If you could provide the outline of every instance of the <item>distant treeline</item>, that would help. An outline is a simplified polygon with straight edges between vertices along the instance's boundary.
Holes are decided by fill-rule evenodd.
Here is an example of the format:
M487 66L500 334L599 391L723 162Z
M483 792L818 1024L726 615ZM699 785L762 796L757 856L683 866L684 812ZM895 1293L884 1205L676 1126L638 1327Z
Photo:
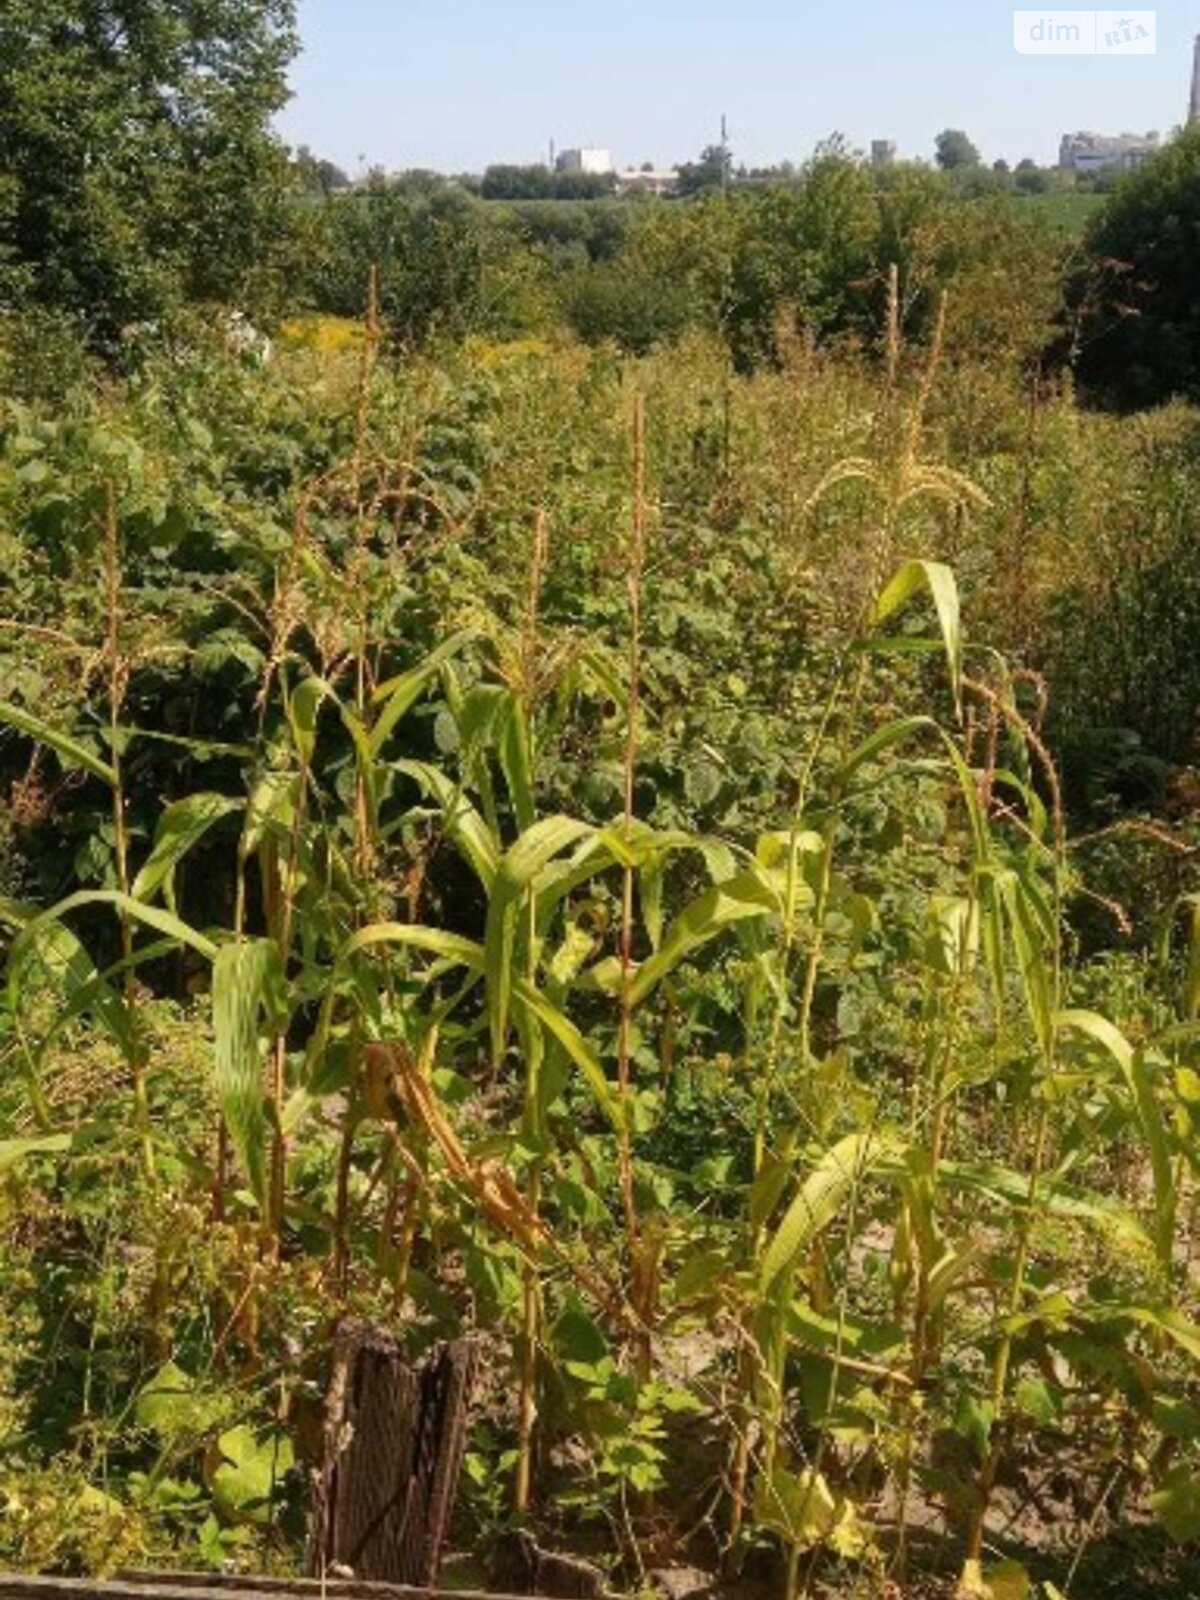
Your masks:
M482 173L446 174L418 167L389 173L381 167L372 168L365 178L356 180L333 163L316 157L303 145L295 154L295 170L305 191L326 194L385 185L402 193L426 193L453 187L489 200L598 200L621 193L630 200L644 197L635 182L624 184L616 171L601 174L561 170L545 163L488 165ZM966 136L948 129L939 139L937 166L956 193L965 199L1007 193L1022 195L1110 193L1119 181L1120 173L1114 168L1078 172L1040 165L1026 157L1014 166L1002 159L986 165ZM804 169L789 161L761 168L735 164L727 149L715 145L705 148L697 159L672 168L676 178L667 193L672 198L685 198L711 190L775 187L795 183ZM631 172L654 170L651 162ZM837 138L829 142L849 151Z
M480 183L424 173L382 174L339 192L312 193L302 212L303 251L288 279L288 304L345 316L361 316L373 267L388 335L399 346L477 334L501 338L564 333L638 354L693 329L722 336L741 369L774 360L792 339L878 341L889 273L898 272L905 336L926 337L945 295L944 337L949 354L1073 373L1087 397L1124 408L1176 396L1200 397L1200 304L1186 244L1200 225L1200 134L1187 132L1135 174L1078 179L1027 163L986 167L957 134L939 140L939 166L904 161L871 167L840 139L828 140L805 164L752 172L732 168L726 152L714 146L680 171L677 196L666 200L602 197L570 205L552 193L525 199L534 172L553 180L547 168L493 168Z
M389 343L396 348L465 337L572 336L638 353L695 329L722 337L741 369L776 360L789 340L877 342L890 273L898 273L905 335L924 338L946 293L945 348L984 360L1070 364L1092 392L1128 405L1200 389L1200 332L1191 244L1200 225L1200 134L1186 134L1117 189L1080 244L1079 202L1099 203L1031 164L987 166L962 130L945 130L936 143L936 163L867 164L840 139L829 140L805 164L746 172L715 144L678 170L672 198L613 197L611 177L494 165L479 180L378 172L353 185L333 162L282 147L270 120L286 99L286 70L297 43L289 0L249 0L234 12L200 10L183 29L158 25L130 34L112 6L81 8L78 0L12 0L0 20L0 314L10 313L5 346L19 375L25 347L45 357L56 336L118 365L196 309L234 308L267 326L299 311L361 317L373 278Z
M490 205L458 183L375 178L305 210L306 249L290 290L315 311L361 316L372 267L377 268L380 309L392 339L403 344L478 333L504 338L566 330L591 343L607 340L636 353L695 328L724 335L743 367L775 357L781 340L793 337L874 339L879 329L889 271L900 270L908 332L918 335L931 323L942 289L954 287L948 316L950 336L1018 356L1047 340L1060 304L1066 239L1051 214L989 187L964 191L962 180L913 163L872 170L834 142L784 180L702 190L684 202L601 200L575 205L525 199Z

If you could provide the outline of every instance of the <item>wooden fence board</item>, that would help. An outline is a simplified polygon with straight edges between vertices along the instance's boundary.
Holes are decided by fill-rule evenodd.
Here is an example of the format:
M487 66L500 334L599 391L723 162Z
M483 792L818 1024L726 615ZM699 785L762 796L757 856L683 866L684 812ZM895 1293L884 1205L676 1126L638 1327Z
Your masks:
M111 1579L69 1578L0 1573L0 1600L229 1600L236 1595L237 1600L311 1600L324 1595L329 1600L522 1600L522 1597L476 1591L447 1591L360 1581L280 1578L233 1574L140 1571L122 1573Z
M325 1463L315 1498L309 1567L311 1576L334 1575L429 1589L435 1586L465 1445L467 1412L477 1359L476 1345L465 1339L443 1346L418 1369L409 1364L397 1343L383 1330L359 1323L346 1323L336 1338L325 1426Z

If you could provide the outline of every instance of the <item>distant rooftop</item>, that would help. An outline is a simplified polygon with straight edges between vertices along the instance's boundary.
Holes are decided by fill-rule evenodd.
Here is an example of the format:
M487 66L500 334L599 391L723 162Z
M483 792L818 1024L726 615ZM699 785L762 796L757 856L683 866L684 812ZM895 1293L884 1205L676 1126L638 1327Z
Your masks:
M677 168L657 168L649 166L623 168L617 175L617 186L619 191L625 193L638 191L659 194L665 194L673 190L678 180L679 173Z
M1161 147L1161 136L1156 130L1141 134L1127 132L1112 136L1084 130L1071 134L1064 134L1060 146L1059 165L1063 170L1092 171L1113 167L1125 169L1138 165L1158 152Z

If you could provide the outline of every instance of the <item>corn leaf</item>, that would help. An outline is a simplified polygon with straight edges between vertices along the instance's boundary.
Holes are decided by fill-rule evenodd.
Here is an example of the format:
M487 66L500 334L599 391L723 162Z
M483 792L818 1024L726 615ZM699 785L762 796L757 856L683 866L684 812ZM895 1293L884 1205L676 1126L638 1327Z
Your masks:
M1154 1088L1147 1071L1144 1057L1110 1021L1094 1012L1076 1010L1060 1013L1057 1021L1061 1030L1080 1033L1102 1048L1116 1064L1123 1079L1145 1142L1153 1177L1156 1215L1155 1240L1160 1263L1169 1270L1171 1266L1177 1199L1176 1181L1167 1132Z
M116 773L111 765L103 761L76 739L10 702L0 699L0 722L51 748L67 766L81 768L112 787L116 785Z
M225 944L217 953L213 969L212 1001L216 1087L221 1112L243 1169L260 1206L265 1204L267 1183L267 1121L264 1096L261 1018L270 1005L271 988L280 968L277 948L272 940L258 939Z
M239 859L244 862L250 859L273 829L286 830L294 813L299 781L295 773L279 767L269 767L255 778L250 789L239 847Z
M92 977L86 977L87 968L80 964L69 986L64 986L62 1003L57 1007L52 1025L39 1037L36 1049L36 1061L45 1060L57 1042L79 1016L91 1014L101 1021L128 1058L132 1052L135 1041L133 1025L122 995L114 985L114 979L145 964L163 959L178 950L176 941L164 939L139 947L127 959L123 959L99 973L92 967ZM73 938L62 924L58 926L62 932ZM90 964L90 957L83 951L84 960Z
M509 702L500 729L499 756L519 829L524 831L533 827L536 816L532 744L526 711L519 697L509 692L506 697Z
M1111 1308L1109 1315L1119 1318L1126 1318L1142 1326L1163 1334L1193 1361L1200 1361L1200 1327L1175 1310L1138 1305Z
M1170 1538L1180 1544L1191 1543L1200 1537L1200 1477L1189 1463L1182 1463L1172 1468L1159 1487L1149 1498L1149 1503Z
M877 759L891 749L923 732L937 729L937 722L926 716L912 716L894 720L879 729L860 745L846 760L837 773L836 786L843 790L861 767Z
M126 723L121 730L127 740L135 739L164 744L186 750L199 761L232 757L245 761L254 759L255 751L252 746L187 737Z
M505 1047L511 1003L518 920L528 891L536 893L536 878L557 856L594 831L589 824L558 814L544 819L526 830L501 860L489 899L484 940L486 990L493 1063L499 1064Z
M591 824L560 814L547 817L525 830L510 848L501 865L502 886L509 892L519 892L533 884L537 875L557 857L584 838L595 834Z
M212 941L171 912L146 904L118 891L100 890L96 891L79 891L33 917L23 928L12 946L14 956L42 934L45 928L61 920L74 910L95 906L108 906L131 920L156 932L177 944L183 944L210 961L215 958L217 947Z
M1083 1223L1137 1248L1149 1248L1151 1241L1143 1225L1129 1209L1113 1197L1069 1186L1054 1176L1046 1174L1039 1179L1036 1191L1038 1208L1046 1214ZM1027 1174L994 1163L945 1161L939 1165L938 1177L948 1190L973 1192L1015 1208L1028 1206L1031 1180Z
M778 894L758 873L746 871L708 890L691 902L669 926L658 949L638 968L631 985L630 998L634 1005L641 1003L661 980L698 949L735 924L751 919L780 913L782 908Z
M856 1185L885 1158L896 1159L902 1152L902 1146L893 1136L874 1132L851 1134L826 1151L802 1184L765 1251L760 1267L760 1289L767 1294L780 1278L794 1268L803 1252L833 1220Z
M453 635L433 650L423 661L379 687L374 696L376 704L382 704L382 709L369 735L371 755L377 758L398 724L413 706L444 664L475 636L471 630L463 630Z
M287 699L287 714L296 750L305 769L311 767L315 753L318 719L321 706L326 698L337 699L330 685L317 675L311 675L302 679Z
M519 978L513 988L516 1004L534 1017L552 1036L579 1069L597 1104L613 1127L619 1129L622 1124L621 1108L596 1052L567 1016L532 985Z
M35 960L48 980L61 991L66 1017L56 1017L52 1035L72 1016L91 1011L126 1055L132 1046L132 1025L122 998L99 973L84 945L65 923L12 901L0 902L0 921L20 930L9 957L9 970L19 974L26 962ZM43 1041L42 1051L49 1041Z
M70 1150L73 1142L70 1133L35 1137L20 1138L0 1141L0 1177L5 1176L24 1160L33 1155L52 1154L64 1154Z
M485 891L490 897L500 862L500 851L494 836L480 812L473 806L458 784L432 764L405 760L394 763L395 770L411 778L442 810L447 831L458 846L475 872Z
M170 804L162 814L156 827L154 844L150 855L136 876L131 891L134 899L149 900L163 887L168 906L174 909L174 875L179 862L219 820L243 808L243 802L216 793L200 793Z
M940 628L956 708L961 714L962 641L959 594L953 571L943 563L924 560L907 562L889 583L876 604L873 621L879 627L901 610L918 591L925 589L933 602Z
M339 965L346 963L355 955L376 946L394 944L434 954L455 965L461 965L482 973L484 965L483 947L478 943L440 929L414 924L382 923L368 926L353 936L344 947L339 958Z

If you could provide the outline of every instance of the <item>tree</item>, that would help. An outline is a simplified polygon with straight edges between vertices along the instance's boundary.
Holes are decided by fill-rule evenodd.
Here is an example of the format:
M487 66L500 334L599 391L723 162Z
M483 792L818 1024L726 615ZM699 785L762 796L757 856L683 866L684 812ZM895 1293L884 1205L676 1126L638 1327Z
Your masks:
M544 163L531 165L493 164L486 168L482 178L481 193L484 199L494 200L543 199L551 197L553 186L553 172Z
M1048 192L1053 186L1053 180L1049 172L1039 167L1029 158L1023 158L1017 167L1014 180L1016 189L1024 194L1042 194Z
M344 170L328 159L316 157L308 146L302 144L295 152L294 167L297 178L305 193L327 197L336 191L350 187L350 179Z
M489 200L527 201L544 200L592 200L607 197L614 192L616 184L615 173L590 173L552 169L544 164L524 165L492 165L485 170L480 187L482 197Z
M435 338L454 340L476 332L505 336L523 331L540 308L542 262L523 245L508 208L492 206L449 184L425 193L407 193L381 173L373 173L346 196L320 210L320 232L295 289L319 311L352 318L363 316L370 273L377 273L378 305L388 337L398 344L414 346Z
M270 131L270 118L287 101L286 68L295 50L294 0L6 0L0 11L0 235L8 240L0 284L7 294L82 316L97 341L108 344L128 322L158 317L185 298L253 301L252 282L261 272L268 242L284 231L290 181L286 150Z
M685 164L678 169L676 191L681 196L719 189L727 185L732 174L732 160L726 145L708 145L701 153L697 162Z
M565 171L554 173L551 188L551 197L558 200L596 200L611 196L616 190L616 175L612 173L589 173Z
M1123 179L1089 230L1085 242L1086 266L1073 285L1077 366L1083 384L1093 395L1121 408L1148 406L1176 396L1200 400L1200 293L1197 288L1196 264L1200 243L1200 128L1189 129L1141 169Z
M956 168L978 166L981 160L979 150L962 130L947 129L939 134L935 142L937 164L943 170L948 171Z

